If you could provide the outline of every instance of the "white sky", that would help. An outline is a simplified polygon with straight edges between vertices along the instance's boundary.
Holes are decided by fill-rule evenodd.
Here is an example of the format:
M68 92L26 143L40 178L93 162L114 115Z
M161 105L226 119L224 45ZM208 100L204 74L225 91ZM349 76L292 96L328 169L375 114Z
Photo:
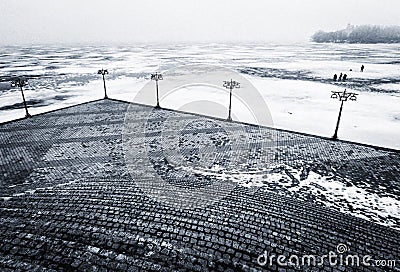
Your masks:
M286 42L307 41L316 30L336 30L346 27L347 23L356 24L400 25L400 0L261 0L107 0L0 0L0 44L72 43L83 43L87 44L100 43L119 43L188 42L218 42L225 41L242 42L251 41Z

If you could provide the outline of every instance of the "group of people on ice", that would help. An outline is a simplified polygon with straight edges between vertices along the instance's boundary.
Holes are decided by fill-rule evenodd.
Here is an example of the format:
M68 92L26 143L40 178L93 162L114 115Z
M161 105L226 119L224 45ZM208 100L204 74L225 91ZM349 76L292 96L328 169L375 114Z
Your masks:
M340 73L339 78L338 78L337 74L334 74L333 79L335 81L341 81L345 82L347 79L347 74Z
M340 81L345 82L347 79L347 74L340 73L339 78L338 78L337 74L334 74L333 79L333 81ZM360 70L362 71L360 72L363 72L365 67L363 66L365 65L362 65ZM350 71L352 71L351 68Z

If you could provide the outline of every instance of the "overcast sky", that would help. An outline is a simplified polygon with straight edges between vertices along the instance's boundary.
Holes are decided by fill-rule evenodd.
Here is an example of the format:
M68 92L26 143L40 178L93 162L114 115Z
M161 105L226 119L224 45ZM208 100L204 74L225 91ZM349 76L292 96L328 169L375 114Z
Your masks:
M347 23L356 24L400 25L400 0L273 0L107 0L0 0L0 44L81 43L87 44L100 43L113 43L202 42L241 41L291 42L306 41L316 30L336 30L346 27Z

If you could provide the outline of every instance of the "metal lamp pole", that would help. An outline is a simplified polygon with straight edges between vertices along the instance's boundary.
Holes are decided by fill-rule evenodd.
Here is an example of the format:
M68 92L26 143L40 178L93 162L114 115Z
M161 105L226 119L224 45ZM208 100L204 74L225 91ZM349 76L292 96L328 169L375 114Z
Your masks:
M343 103L348 100L355 101L357 100L357 96L358 94L350 92L346 92L346 88L343 92L337 91L332 91L332 93L331 98L335 99L339 99L341 102L341 104L338 117L334 134L332 138L335 140L337 139L338 130L342 112L343 107Z
M100 69L102 70L98 70L98 74L101 74L103 78L104 90L105 96L104 94L104 99L107 99L108 98L106 90L105 75L108 74L109 74L107 69Z
M229 107L229 111L227 120L230 121L232 121L231 114L232 96L232 90L235 88L240 88L240 83L232 80L232 79L229 81L224 81L223 87L230 89L230 94Z
M24 94L23 89L24 86L28 85L27 80L23 77L18 77L18 78L12 81L11 84L12 87L19 87L21 91L22 96L25 109L26 113L25 117L27 118L32 116L29 114L25 98Z
M155 80L156 84L156 90L157 100L157 104L156 104L155 108L160 108L159 99L158 80L163 80L163 76L159 73L155 72L157 73L151 74L151 80Z

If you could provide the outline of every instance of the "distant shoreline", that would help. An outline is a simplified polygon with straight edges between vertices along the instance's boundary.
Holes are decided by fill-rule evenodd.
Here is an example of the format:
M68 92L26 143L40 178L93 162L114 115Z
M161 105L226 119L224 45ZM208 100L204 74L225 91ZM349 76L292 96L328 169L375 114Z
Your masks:
M393 44L400 43L400 26L378 26L368 25L354 26L350 24L344 29L331 32L325 32L321 30L315 33L311 38L312 41L318 43L338 43L361 44L379 44L377 43Z

